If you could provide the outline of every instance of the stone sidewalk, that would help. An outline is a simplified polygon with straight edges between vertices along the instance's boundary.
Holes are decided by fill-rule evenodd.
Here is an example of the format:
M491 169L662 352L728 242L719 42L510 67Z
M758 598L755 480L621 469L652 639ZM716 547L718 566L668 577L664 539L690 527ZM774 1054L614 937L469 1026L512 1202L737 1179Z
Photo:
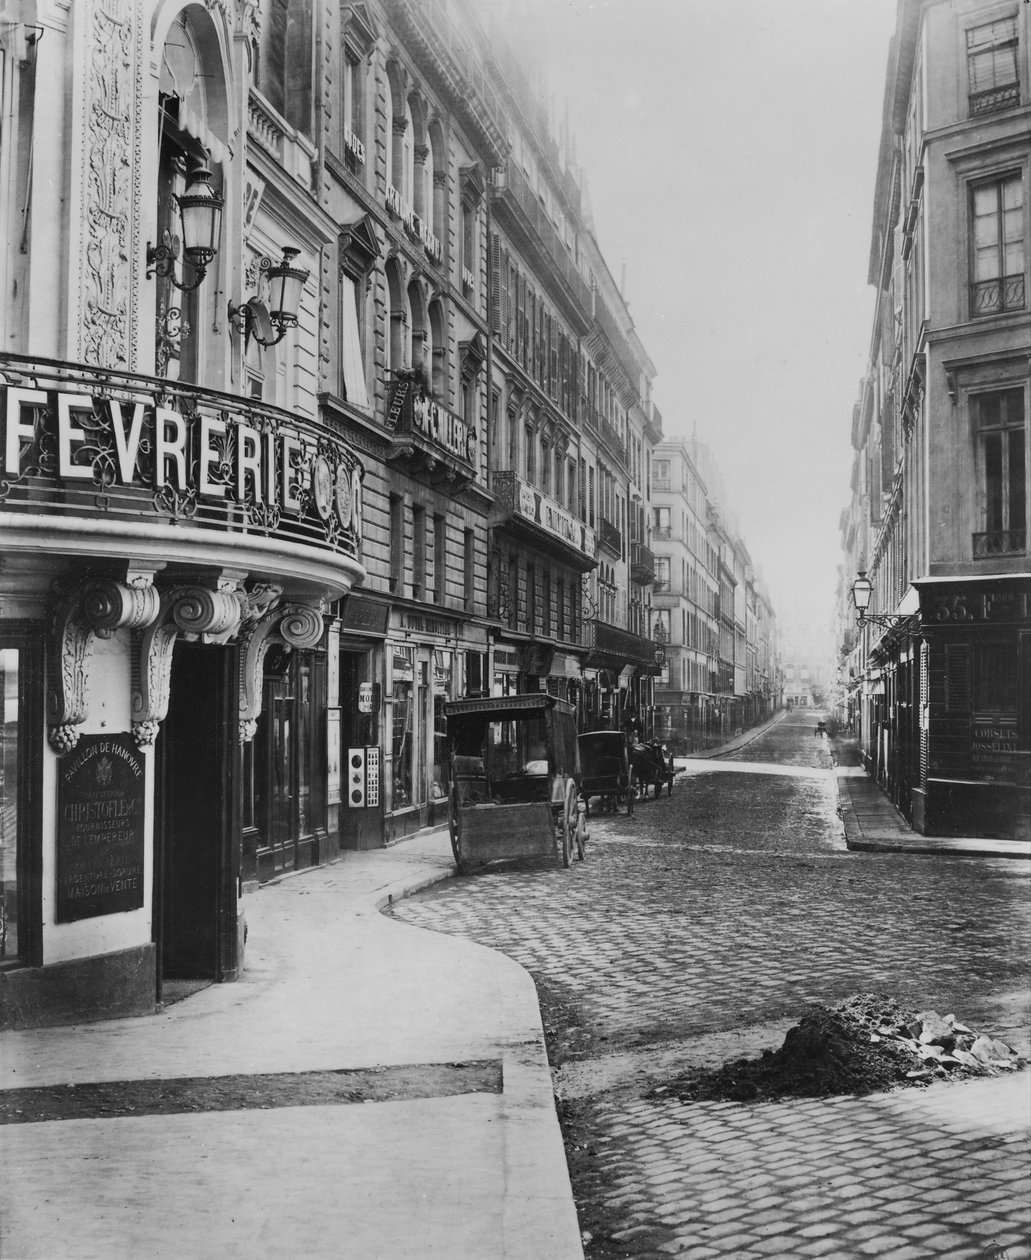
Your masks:
M5 1260L186 1260L361 1256L363 1260L580 1260L583 1253L555 1106L536 992L528 974L512 960L477 945L391 921L378 912L388 902L453 875L448 833L437 830L380 851L346 854L338 864L268 885L244 901L249 929L246 968L239 983L209 987L151 1017L5 1034L0 1052L0 1102L16 1100L9 1091L46 1087L51 1095L93 1082L120 1083L96 1116L0 1126L0 1256ZM338 1081L399 1082L392 1100L305 1105L305 1084L316 1071ZM169 1112L124 1101L161 1095L160 1083L202 1078L189 1110ZM485 1083L443 1097L432 1083L467 1070L480 1072ZM275 1102L255 1102L238 1079L276 1085ZM229 1082L243 1101L220 1110L204 1101Z

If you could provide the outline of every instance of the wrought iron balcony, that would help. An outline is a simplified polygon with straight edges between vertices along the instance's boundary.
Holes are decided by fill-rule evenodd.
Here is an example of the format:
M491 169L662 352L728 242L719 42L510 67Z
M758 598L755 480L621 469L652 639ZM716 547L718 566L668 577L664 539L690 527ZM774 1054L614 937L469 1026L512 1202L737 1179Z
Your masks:
M978 282L971 286L971 312L974 317L1025 309L1025 290L1024 275L1019 273L1014 275L995 278Z
M605 547L617 558L622 557L622 535L617 526L603 517L599 517L599 542Z
M973 543L973 557L977 559L1020 554L1027 550L1027 530L1023 529L1000 530L974 533L972 537Z
M643 585L655 583L655 556L646 545L640 542L633 542L631 546L631 578L636 582Z
M1018 81L1014 83L971 94L968 99L971 117L1006 108L1012 105L1019 104L1020 96L1020 87Z
M392 446L387 458L394 465L403 467L411 474L438 486L446 486L452 493L475 480L479 454L479 438L474 428L462 417L431 398L414 371L401 372L394 386L387 414L387 427L392 430Z
M0 354L0 414L4 421L0 505L6 546L61 548L73 532L80 555L149 557L175 555L205 564L232 551L242 564L292 576L315 568L356 573L361 526L362 466L338 434L316 421L239 396L211 391L186 383L57 361Z
M586 662L588 666L619 670L628 665L633 665L643 672L656 673L665 655L665 647L657 642L595 618L589 624L593 630L591 650Z
M552 499L536 490L516 473L508 471L496 471L491 474L491 487L496 499L493 525L510 531L521 539L583 573L597 566L597 541L595 532Z

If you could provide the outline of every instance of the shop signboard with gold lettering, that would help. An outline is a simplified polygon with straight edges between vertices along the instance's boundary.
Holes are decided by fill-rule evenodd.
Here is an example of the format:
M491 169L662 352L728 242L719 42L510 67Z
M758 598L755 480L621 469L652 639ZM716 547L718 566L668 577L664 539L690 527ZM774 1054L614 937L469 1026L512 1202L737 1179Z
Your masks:
M138 909L144 904L144 857L145 779L143 758L129 734L113 735L82 735L74 751L59 762L56 916L59 923Z

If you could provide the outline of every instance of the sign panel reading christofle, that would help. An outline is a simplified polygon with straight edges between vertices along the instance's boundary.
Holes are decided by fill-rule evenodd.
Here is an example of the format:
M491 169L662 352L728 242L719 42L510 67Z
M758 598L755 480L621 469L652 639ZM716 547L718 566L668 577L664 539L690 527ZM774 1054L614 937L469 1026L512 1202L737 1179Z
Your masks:
M59 761L56 916L60 923L141 908L144 901L144 851L145 779L143 758L129 735L82 735L74 751Z

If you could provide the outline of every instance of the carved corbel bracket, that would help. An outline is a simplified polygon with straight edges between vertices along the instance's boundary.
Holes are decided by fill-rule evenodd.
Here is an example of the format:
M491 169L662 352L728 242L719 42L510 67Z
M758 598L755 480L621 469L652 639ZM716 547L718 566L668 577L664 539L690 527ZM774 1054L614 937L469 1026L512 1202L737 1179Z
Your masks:
M281 607L276 607L258 619L245 626L240 638L240 737L243 743L253 739L261 711L264 662L269 648L275 643L281 643L288 648L306 649L318 645L324 630L324 619L321 611L308 605L292 604Z
M64 753L75 747L79 738L78 726L85 720L88 667L96 637L108 638L119 628L138 630L152 623L159 614L159 599L151 573L134 573L129 584L113 578L91 579L63 588L59 593L52 616L47 651L47 706L48 740L55 752Z
M211 587L196 585L174 587L160 596L160 613L144 632L135 636L132 669L132 729L134 738L139 748L152 745L168 710L172 653L179 635L208 644L224 643L237 633L246 620L260 614L259 610L279 598L279 587L263 585L250 594L243 590L236 576L223 576Z

